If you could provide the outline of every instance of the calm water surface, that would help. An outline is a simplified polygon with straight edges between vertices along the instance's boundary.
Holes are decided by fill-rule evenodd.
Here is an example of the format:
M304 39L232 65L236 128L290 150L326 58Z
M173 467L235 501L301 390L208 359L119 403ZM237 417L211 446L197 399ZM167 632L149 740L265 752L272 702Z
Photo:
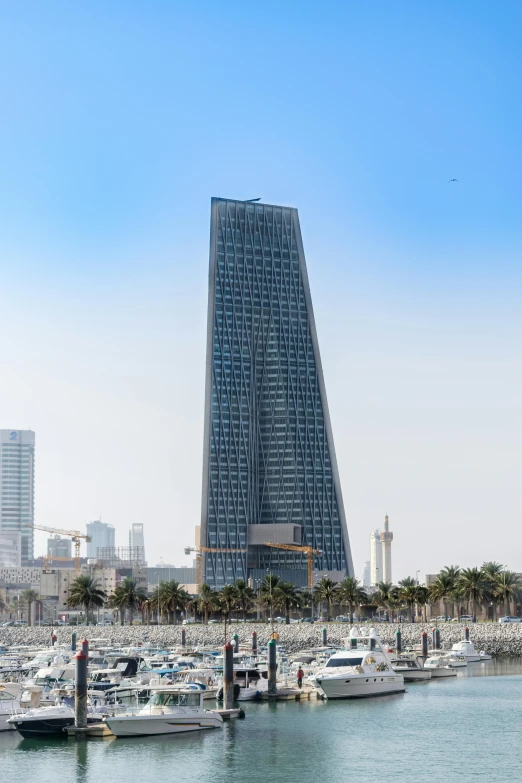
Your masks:
M427 780L433 783L522 780L522 760L518 745L522 732L522 661L506 660L471 665L450 680L411 684L406 694L356 702L244 703L247 719L227 722L222 730L173 738L98 739L79 744L71 740L23 740L14 732L0 734L0 783L101 783L152 782L178 780L201 783L260 782L272 778L282 783L336 783L347 780L416 782Z

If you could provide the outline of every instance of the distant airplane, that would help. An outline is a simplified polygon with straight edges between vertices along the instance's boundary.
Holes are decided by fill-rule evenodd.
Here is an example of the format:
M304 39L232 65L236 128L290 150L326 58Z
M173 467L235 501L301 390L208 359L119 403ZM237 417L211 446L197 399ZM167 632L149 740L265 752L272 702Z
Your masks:
M257 198L255 198L247 200L245 200L245 203L250 203L257 202L261 200L261 197Z
M459 180L455 178L453 178L449 180L450 184L452 182L458 182Z

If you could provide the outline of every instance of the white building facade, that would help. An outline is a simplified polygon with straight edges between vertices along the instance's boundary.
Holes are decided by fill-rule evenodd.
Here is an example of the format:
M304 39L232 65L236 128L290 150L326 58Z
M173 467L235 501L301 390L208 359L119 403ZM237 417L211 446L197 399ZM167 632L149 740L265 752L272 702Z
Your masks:
M143 524L137 523L133 523L130 530L129 535L129 546L134 549L136 548L140 548L140 562L146 562L145 554L144 533L144 528Z
M21 545L21 565L27 565L34 557L34 479L35 457L35 432L28 430L17 430L1 429L0 434L0 533L19 533Z

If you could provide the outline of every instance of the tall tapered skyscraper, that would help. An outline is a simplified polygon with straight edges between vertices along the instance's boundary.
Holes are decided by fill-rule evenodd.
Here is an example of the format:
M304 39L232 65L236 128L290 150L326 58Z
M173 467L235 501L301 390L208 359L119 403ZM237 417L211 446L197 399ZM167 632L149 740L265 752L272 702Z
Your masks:
M261 579L268 571L300 585L307 585L307 558L299 552L265 546L265 542L311 545L322 552L314 558L314 569L338 579L353 572L351 555L297 210L293 208L213 198L211 222L201 545L206 548L237 550L233 552L206 552L203 557L202 580L216 587L240 579Z

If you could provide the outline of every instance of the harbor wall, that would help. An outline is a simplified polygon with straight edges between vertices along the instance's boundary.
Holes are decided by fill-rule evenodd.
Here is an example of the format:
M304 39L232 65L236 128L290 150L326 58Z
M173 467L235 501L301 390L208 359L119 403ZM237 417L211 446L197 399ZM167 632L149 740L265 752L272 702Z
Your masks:
M170 647L181 645L182 625L174 626L90 626L58 627L54 629L59 645L70 645L73 631L77 632L77 639L103 639L114 645L129 646L134 645ZM343 638L349 636L351 626L347 623L297 623L289 625L274 624L274 629L280 636L279 643L291 652L322 645L322 629L326 627L328 644L334 646L341 646ZM478 650L483 650L495 656L522 656L522 624L490 624L469 624L470 637ZM402 624L384 623L374 625L382 640L394 646L397 627L401 630L403 651L407 646L420 645L422 632L426 631L431 641L432 624ZM50 646L51 629L47 627L15 628L0 628L0 645L33 645ZM187 647L201 645L222 646L224 642L224 624L206 626L197 624L185 626ZM228 640L237 633L241 645L251 645L252 631L256 631L259 645L266 645L270 637L270 625L265 623L233 623L226 626ZM447 648L464 637L464 625L456 623L439 623L443 647ZM370 623L357 626L364 633L369 633Z

